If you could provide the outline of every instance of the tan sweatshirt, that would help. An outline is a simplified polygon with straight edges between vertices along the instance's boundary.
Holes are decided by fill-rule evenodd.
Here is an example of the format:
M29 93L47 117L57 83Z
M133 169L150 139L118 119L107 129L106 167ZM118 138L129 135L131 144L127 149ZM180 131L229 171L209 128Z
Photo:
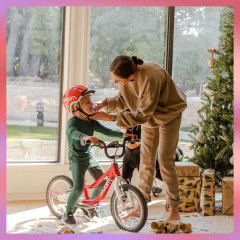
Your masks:
M155 127L163 125L174 119L182 113L187 106L186 101L186 96L176 85L169 74L158 64L151 62L145 62L144 64L138 66L138 70L135 75L135 80L125 85L119 85L120 89L118 94L113 98L104 98L103 105L106 111L110 113L117 113L117 115L111 115L111 120L116 120L119 127L132 127L140 124L144 127ZM124 112L125 109L130 109L131 112Z

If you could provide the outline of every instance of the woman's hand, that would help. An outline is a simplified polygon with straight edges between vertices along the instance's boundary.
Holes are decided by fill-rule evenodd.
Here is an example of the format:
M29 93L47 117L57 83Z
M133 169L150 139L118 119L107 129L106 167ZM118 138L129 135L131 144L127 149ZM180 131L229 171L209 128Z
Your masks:
M109 117L109 114L105 112L101 112L103 111L99 112L96 112L93 116L89 117L95 120L96 120L111 121Z
M98 144L98 138L97 138L93 136L89 136L85 135L84 137L83 135L83 139L87 141L88 140L90 140L92 144L95 144L93 145Z
M97 103L93 103L93 107L96 112L97 112L103 108L103 103L101 102L95 102Z
M123 135L124 138L131 137L131 141L133 141L133 142L138 140L136 135L135 134L131 134L125 133Z

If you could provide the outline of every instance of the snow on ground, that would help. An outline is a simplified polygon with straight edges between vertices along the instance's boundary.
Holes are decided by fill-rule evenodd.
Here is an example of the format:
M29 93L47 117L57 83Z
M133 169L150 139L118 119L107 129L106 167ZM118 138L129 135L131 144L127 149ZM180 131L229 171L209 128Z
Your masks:
M51 214L47 206L44 207L26 211L8 215L7 218L7 233L35 233L39 234L44 233L56 233L65 226L62 222ZM181 213L181 222L190 223L192 226L193 233L233 233L233 216L229 216L221 215L221 193L216 196L216 208L217 212L215 216L202 216L201 213ZM77 225L71 228L76 234L83 233L130 233L123 230L119 229L111 217L109 199L98 209L99 217L95 217L90 220L84 217L81 210L78 210L75 216L76 217ZM148 206L149 213L147 222L143 228L139 233L154 233L150 226L152 222L160 221L165 219L167 215L165 208L165 203L164 196L159 196L161 197L152 199Z

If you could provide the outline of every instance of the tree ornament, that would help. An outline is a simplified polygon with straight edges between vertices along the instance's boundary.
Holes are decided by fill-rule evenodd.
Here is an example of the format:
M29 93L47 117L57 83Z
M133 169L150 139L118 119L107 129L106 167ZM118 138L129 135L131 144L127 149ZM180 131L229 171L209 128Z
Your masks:
M210 96L214 94L214 91L209 89L209 88L205 86L205 88L203 88L203 92L207 94L206 95Z
M227 140L224 136L220 136L218 137L225 141Z
M208 88L208 84L206 83L205 83L202 85L203 89L204 90Z
M208 66L212 68L213 66L214 68L215 62L213 58L212 58L208 60Z
M215 49L211 50L208 50L208 52L212 54L212 55L208 62L209 67L212 67L210 68L214 67L215 63L214 59L213 58L213 53L216 53L217 50Z
M199 123L200 123L201 126L205 126L205 122L201 119Z
M199 142L201 142L202 138L203 137L201 133L198 133L196 137L196 140Z
M230 159L230 162L233 166L234 164L234 162L233 155Z
M211 111L213 108L214 98L213 93L214 95L214 91L213 90L209 90L212 92L210 96L211 103L210 107Z

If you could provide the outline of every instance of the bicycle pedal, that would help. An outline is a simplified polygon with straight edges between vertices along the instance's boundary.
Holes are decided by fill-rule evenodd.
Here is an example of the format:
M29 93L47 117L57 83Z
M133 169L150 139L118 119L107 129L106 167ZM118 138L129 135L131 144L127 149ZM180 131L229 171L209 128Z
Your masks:
M163 190L157 187L153 187L152 190L153 193L161 193L162 191Z
M84 215L90 219L92 219L94 216L98 217L98 215L96 209L89 209L81 208L82 212L83 210Z
M99 204L96 205L86 204L79 203L75 205L78 206L76 207L83 209L93 209L99 207Z

